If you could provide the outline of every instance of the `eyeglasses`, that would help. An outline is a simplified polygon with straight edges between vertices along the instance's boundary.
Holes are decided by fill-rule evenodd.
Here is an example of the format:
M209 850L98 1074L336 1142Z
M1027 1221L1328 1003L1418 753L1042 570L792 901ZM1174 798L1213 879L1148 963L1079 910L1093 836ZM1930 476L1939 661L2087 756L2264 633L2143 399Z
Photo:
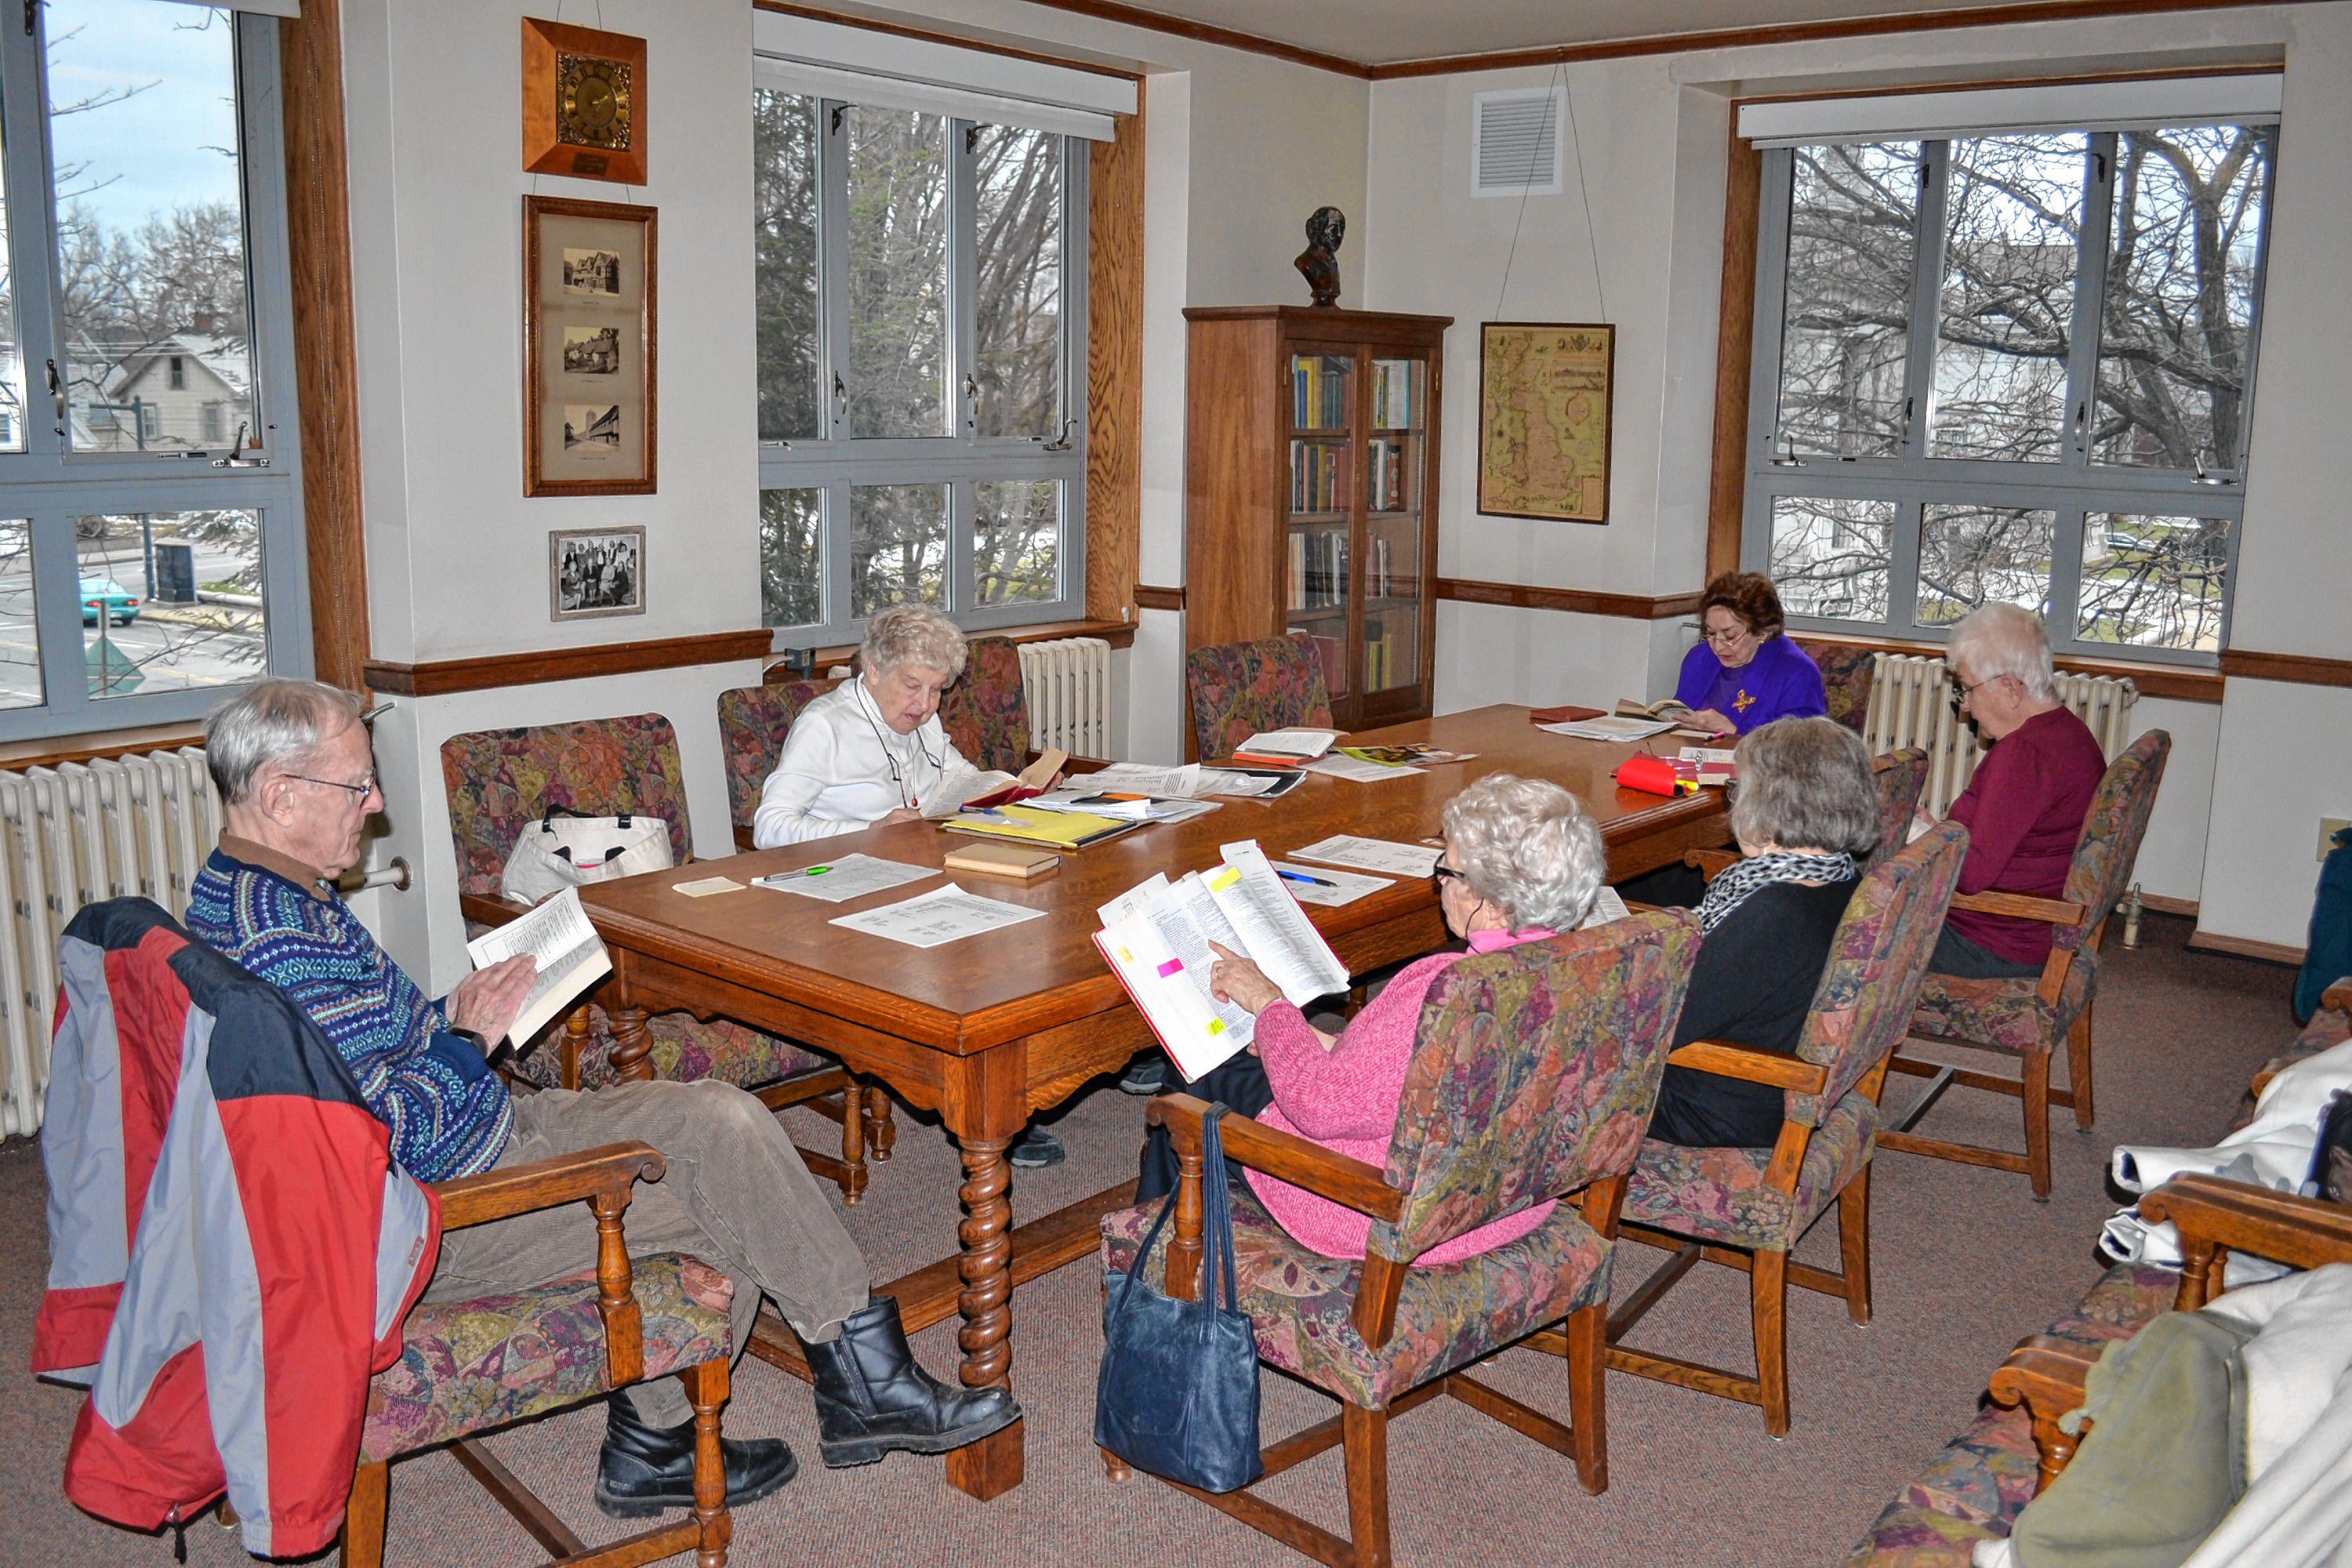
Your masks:
M1956 674L1951 677L1952 700L1956 707L1976 690L2004 678L1997 675L1971 684L1963 684Z
M305 775L288 773L287 777L347 792L362 800L376 790L376 780L372 773L358 784L349 784Z
M1442 896L1447 879L1463 879L1465 874L1458 868L1439 864L1433 867L1431 875L1433 891Z
M1743 626L1714 630L1702 630L1703 640L1714 645L1729 646L1752 635L1749 629Z

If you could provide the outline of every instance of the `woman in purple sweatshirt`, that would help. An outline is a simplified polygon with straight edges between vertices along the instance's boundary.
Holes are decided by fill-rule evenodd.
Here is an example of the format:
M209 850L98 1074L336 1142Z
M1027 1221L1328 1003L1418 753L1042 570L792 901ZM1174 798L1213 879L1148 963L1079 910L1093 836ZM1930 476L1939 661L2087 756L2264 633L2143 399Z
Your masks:
M2042 619L2017 606L1995 603L1976 610L1955 626L1947 651L1959 710L1991 745L1966 789L1949 806L1947 816L1969 827L1969 843L1958 885L1963 894L1993 890L2055 899L2062 896L2075 845L2106 766L2101 747L2085 724L2058 700L2052 654ZM1958 978L2012 978L2041 974L2050 952L2052 928L2042 921L1958 910L1949 914L1929 967Z
M1212 988L1256 1016L1254 1043L1272 1096L1255 1120L1374 1165L1385 1165L1424 998L1438 976L1465 954L1444 951L1406 965L1335 1037L1314 1027L1251 961L1221 951L1211 975ZM1446 848L1435 869L1444 921L1473 953L1486 953L1575 930L1589 912L1604 874L1606 858L1598 828L1572 795L1556 784L1498 773L1477 780L1447 802L1443 817ZM1370 1217L1264 1173L1249 1171L1248 1182L1272 1217L1304 1246L1330 1258L1353 1258L1366 1255ZM1555 1205L1548 1201L1487 1223L1422 1254L1415 1267L1450 1264L1516 1240L1540 1226Z
M1784 613L1771 580L1760 573L1726 573L1707 583L1700 607L1701 640L1684 658L1675 698L1691 710L1689 727L1744 735L1779 718L1824 715L1826 710L1822 677L1810 656L1783 635Z

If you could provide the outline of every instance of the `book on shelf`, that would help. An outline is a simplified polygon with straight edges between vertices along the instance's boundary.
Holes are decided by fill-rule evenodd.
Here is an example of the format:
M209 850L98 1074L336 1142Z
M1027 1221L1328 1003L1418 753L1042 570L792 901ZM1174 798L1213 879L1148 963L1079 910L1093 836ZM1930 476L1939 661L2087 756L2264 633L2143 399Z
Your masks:
M1254 1036L1255 1018L1238 1006L1217 999L1209 987L1214 944L1249 959L1297 1005L1348 988L1349 974L1253 840L1222 847L1223 865L1171 883L1158 875L1100 911L1107 923L1093 940L1188 1082L1247 1047Z
M1394 581L1391 570L1391 543L1387 538L1373 534L1367 542L1366 555L1366 593L1369 597L1379 598L1392 596L1394 593Z
M1348 533L1342 528L1317 530L1300 529L1290 531L1287 542L1288 565L1288 604L1294 610L1308 610L1346 605L1349 592Z
M1294 405L1292 424L1298 428L1339 429L1346 426L1346 387L1349 371L1331 369L1326 358L1320 355L1294 355L1292 368Z
M1345 489L1345 449L1335 442L1297 438L1291 441L1292 511L1298 514L1342 510L1349 503Z
M1376 629L1368 628L1364 650L1364 686L1367 690L1381 690L1412 679L1412 671L1400 672L1394 633L1384 617L1376 624Z
M532 1039L594 983L612 972L608 951L583 910L577 888L565 888L514 920L467 943L467 951L477 970L518 955L529 954L537 962L536 977L506 1036L492 1050L488 1064L494 1068L529 1053Z
M1367 507L1373 511L1393 511L1406 510L1403 467L1403 442L1391 437L1376 437L1368 442L1367 452L1370 491Z
M1405 429L1413 427L1412 388L1418 361L1407 359L1372 361L1372 427L1386 429Z

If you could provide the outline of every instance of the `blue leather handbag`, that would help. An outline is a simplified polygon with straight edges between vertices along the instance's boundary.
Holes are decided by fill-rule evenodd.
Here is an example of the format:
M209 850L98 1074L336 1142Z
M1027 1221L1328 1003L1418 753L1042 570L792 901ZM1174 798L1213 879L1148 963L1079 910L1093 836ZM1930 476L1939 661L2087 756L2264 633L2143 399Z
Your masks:
M1171 1193L1138 1255L1138 1265L1108 1296L1105 1316L1105 1348L1098 1375L1095 1442L1137 1468L1212 1493L1244 1488L1261 1475L1258 1364L1250 1317L1238 1309L1229 1190L1219 1125L1228 1108L1219 1103L1203 1117L1203 1226L1201 1300L1176 1300L1139 1281L1141 1267L1174 1209L1179 1194Z

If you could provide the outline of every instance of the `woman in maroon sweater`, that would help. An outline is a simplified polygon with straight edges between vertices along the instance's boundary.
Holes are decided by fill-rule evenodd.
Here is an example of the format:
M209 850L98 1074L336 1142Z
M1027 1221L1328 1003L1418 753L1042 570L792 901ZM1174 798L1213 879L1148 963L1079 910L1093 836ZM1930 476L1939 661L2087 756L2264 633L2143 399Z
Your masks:
M2003 891L2053 899L2061 897L2075 845L2106 765L2098 743L2084 723L2058 701L2051 651L2041 618L2014 605L1994 604L1975 611L1956 626L1947 651L1962 712L1990 745L1967 789L1950 805L1948 816L1969 827L1970 839L1958 883L1959 892ZM1962 978L2011 978L2041 974L2052 944L2048 924L2021 918L1956 910L1949 914L1930 964L1933 971Z

